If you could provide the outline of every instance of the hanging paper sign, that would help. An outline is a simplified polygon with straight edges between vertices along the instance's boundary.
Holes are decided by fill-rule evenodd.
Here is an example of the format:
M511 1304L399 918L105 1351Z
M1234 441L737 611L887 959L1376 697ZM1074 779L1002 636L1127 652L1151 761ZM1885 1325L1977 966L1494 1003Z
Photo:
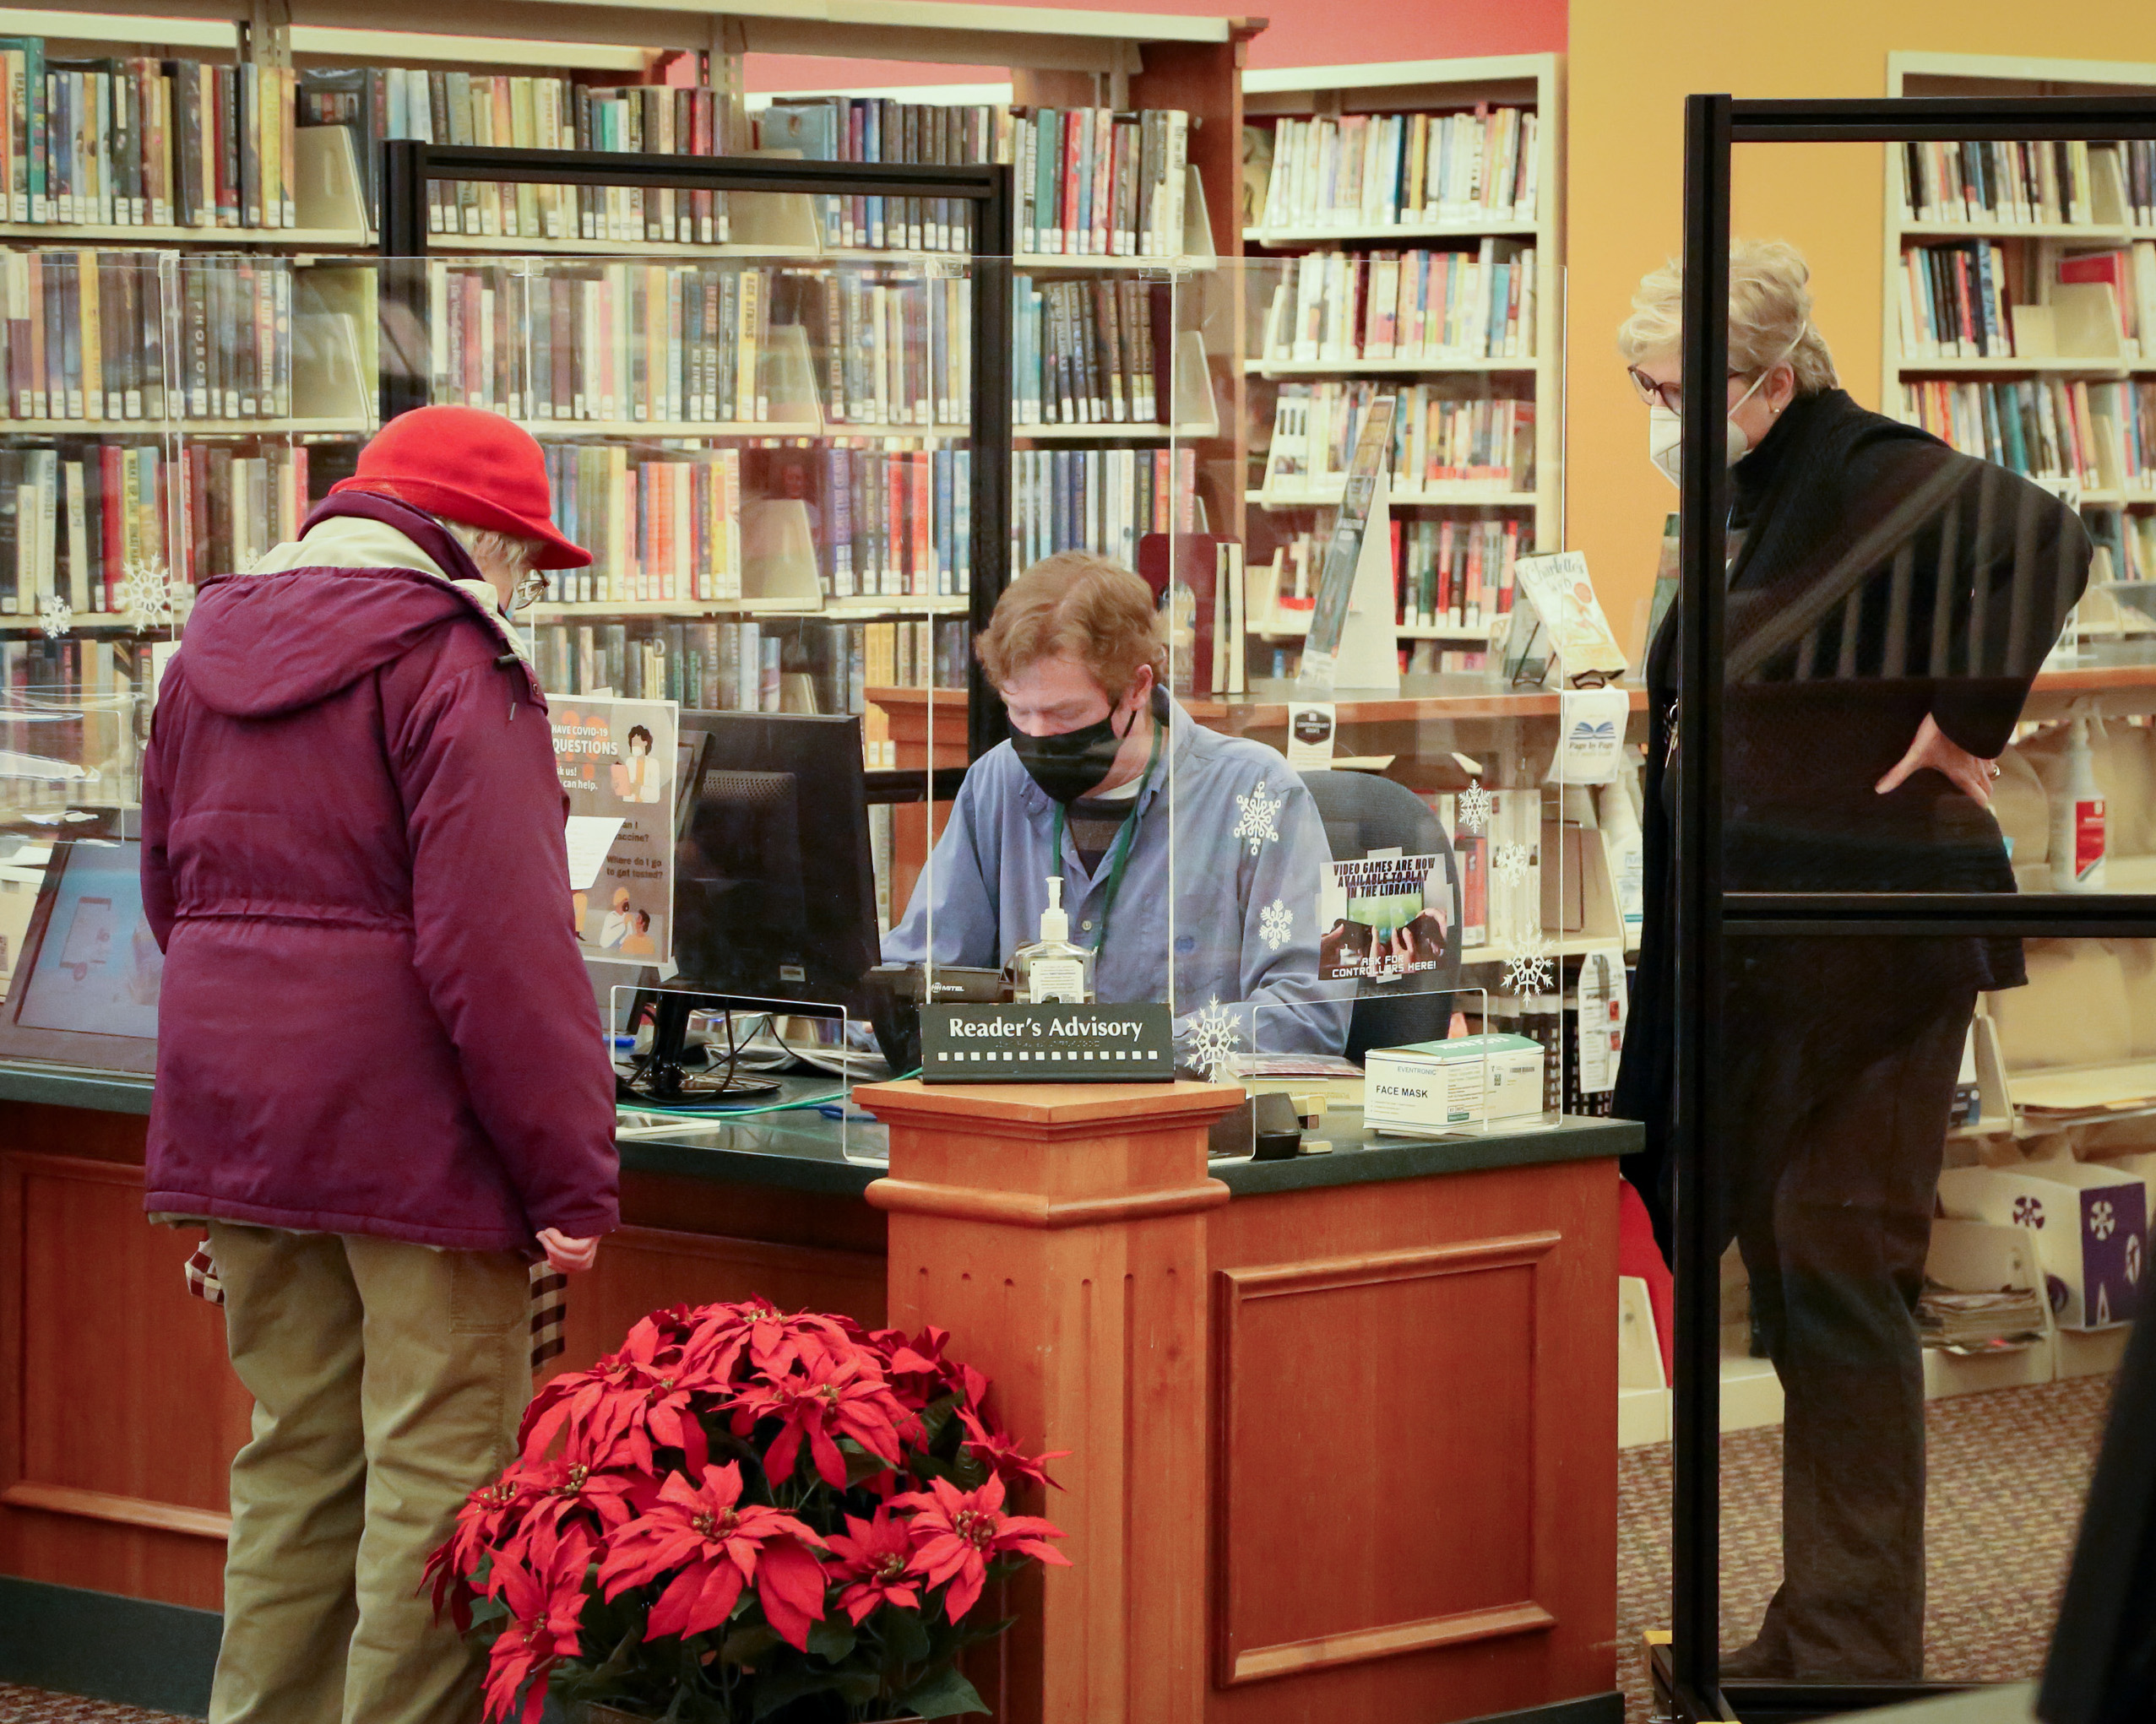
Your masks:
M677 702L587 697L557 697L550 713L557 773L570 805L565 835L578 937L587 960L664 967L671 958Z
M1629 1007L1623 962L1599 952L1583 959L1579 976L1578 1024L1579 1088L1585 1094L1606 1093L1614 1087Z
M1446 961L1452 887L1443 857L1395 855L1331 863L1321 885L1319 974L1321 981L1351 981L1414 990L1416 979L1436 976Z
M1333 758L1337 728L1335 705L1328 702L1290 702L1287 763L1296 771L1328 770Z
M1614 781L1621 765L1626 726L1630 713L1629 694L1624 688L1567 689L1561 693L1561 735L1545 782L1555 783L1590 785Z

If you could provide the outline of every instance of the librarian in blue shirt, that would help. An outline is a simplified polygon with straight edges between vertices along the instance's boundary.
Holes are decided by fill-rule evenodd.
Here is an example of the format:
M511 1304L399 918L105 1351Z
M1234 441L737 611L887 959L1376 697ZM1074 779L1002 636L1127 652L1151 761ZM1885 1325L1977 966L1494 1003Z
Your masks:
M886 961L937 962L996 968L1038 936L1050 876L1061 875L1073 940L1095 950L1096 996L1103 1002L1170 1001L1181 1064L1210 1070L1230 1051L1339 1053L1350 1007L1343 986L1318 982L1318 887L1329 856L1320 814L1303 783L1273 749L1200 728L1162 686L1166 659L1150 588L1136 574L1092 553L1062 552L1036 563L1004 593L978 650L988 678L1005 702L1013 735L973 765L903 919L882 942Z

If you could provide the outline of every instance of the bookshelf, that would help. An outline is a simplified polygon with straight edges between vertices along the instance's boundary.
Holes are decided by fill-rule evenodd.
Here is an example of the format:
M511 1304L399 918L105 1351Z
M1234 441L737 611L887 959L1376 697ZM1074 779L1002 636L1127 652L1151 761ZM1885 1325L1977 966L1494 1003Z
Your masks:
M1467 403L1523 403L1532 424L1477 432L1499 476L1448 479L1394 471L1388 499L1405 564L1471 556L1469 527L1494 521L1511 529L1509 556L1563 545L1561 447L1562 67L1559 56L1541 55L1252 72L1242 80L1249 144L1240 237L1248 250L1246 353L1242 361L1247 448L1241 494L1253 571L1246 627L1252 654L1293 656L1308 613L1283 600L1310 588L1344 474L1315 455L1274 462L1274 432L1291 423L1280 403L1303 400L1351 437L1363 402L1379 390L1400 394L1402 418L1418 420L1406 447L1436 449L1441 435L1429 420ZM1436 604L1427 623L1404 610L1397 633L1415 671L1471 668L1495 624L1501 588L1494 570L1482 606ZM1403 118L1391 198L1327 198L1346 182L1341 140L1371 138L1392 115ZM1461 165L1467 125L1480 113L1531 115L1510 134L1478 126L1476 147L1511 165L1510 198L1476 197ZM1513 316L1476 328L1442 318L1477 292L1510 291ZM1328 305L1347 308L1337 320L1321 309L1322 339L1304 341L1297 312ZM1421 339L1410 342L1393 306L1413 306ZM1374 303L1385 306L1387 338L1378 341Z
M1886 148L1881 405L1967 451L2017 468L2076 502L2100 551L2079 619L2083 633L2142 633L2146 618L2113 595L2156 576L2156 485L2149 416L2156 400L2156 238L2146 155L2125 144L2012 146L1993 143L1964 162L1958 145ZM1909 96L2156 95L2156 65L1900 52L1889 56L1888 94ZM1947 199L1948 176L1959 176L1961 196Z

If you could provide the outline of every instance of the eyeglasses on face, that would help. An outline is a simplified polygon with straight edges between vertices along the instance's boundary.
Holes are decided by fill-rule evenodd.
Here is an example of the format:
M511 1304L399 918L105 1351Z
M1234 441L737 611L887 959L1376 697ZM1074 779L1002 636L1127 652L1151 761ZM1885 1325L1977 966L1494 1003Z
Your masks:
M1648 377L1636 366L1627 367L1627 375L1643 402L1651 406L1658 405L1672 413L1681 411L1681 381L1658 382ZM1726 375L1732 382L1746 379L1750 374L1733 367Z

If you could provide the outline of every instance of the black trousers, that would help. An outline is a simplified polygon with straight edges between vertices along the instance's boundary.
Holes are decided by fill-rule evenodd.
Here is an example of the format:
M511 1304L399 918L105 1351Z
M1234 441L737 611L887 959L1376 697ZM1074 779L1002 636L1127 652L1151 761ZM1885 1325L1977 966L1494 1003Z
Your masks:
M1766 947L1733 943L1721 1133L1724 1241L1735 1237L1749 1273L1754 1321L1784 1391L1783 1576L1757 1642L1767 1674L1800 1679L1893 1680L1920 1677L1923 1655L1925 1479L1923 1369L1913 1310L1920 1294L1943 1145L1975 990L1895 971L1898 942L1794 940Z

